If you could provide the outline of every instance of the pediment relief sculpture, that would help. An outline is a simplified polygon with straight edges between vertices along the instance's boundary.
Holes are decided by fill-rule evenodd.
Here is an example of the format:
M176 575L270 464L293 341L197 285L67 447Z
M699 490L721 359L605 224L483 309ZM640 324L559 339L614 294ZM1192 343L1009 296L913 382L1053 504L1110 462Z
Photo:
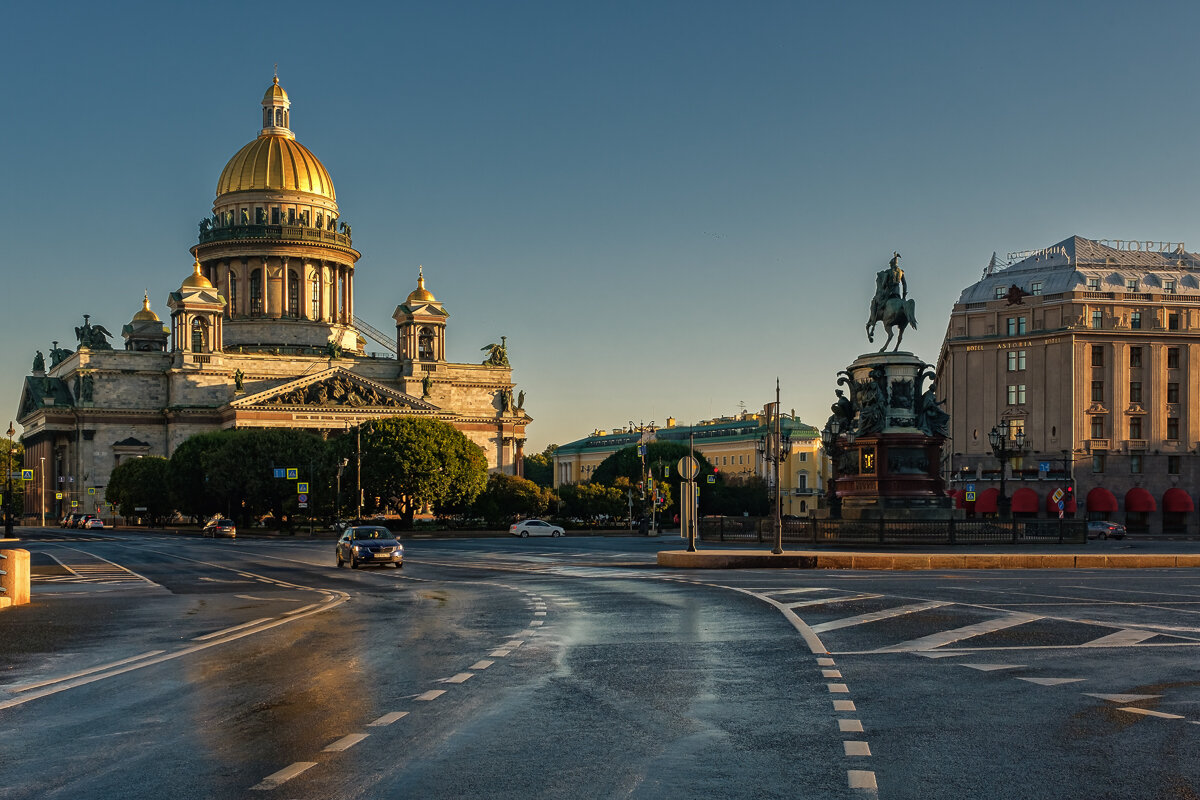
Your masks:
M412 404L406 403L373 387L359 383L345 376L335 376L330 378L259 400L258 405L364 407L413 408Z

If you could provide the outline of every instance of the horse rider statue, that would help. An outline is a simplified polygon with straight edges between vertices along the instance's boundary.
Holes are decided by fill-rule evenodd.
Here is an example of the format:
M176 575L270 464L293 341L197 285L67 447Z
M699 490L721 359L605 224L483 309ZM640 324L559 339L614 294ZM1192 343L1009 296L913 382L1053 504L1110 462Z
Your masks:
M900 327L895 350L898 350L904 330L910 326L916 329L915 302L907 297L907 282L903 271L898 265L901 255L895 251L888 268L877 273L875 294L871 301L870 316L866 326L869 341L874 342L874 326L879 322L883 322L889 338L880 352L886 350L893 337L893 326Z

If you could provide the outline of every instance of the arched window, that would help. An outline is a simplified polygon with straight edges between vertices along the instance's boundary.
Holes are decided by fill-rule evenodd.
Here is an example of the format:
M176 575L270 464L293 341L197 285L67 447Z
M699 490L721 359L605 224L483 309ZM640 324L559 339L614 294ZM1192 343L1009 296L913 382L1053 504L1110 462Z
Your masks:
M238 278L236 272L228 271L228 292L229 298L226 312L228 317L233 317L237 311L238 290Z
M290 268L287 273L288 281L288 298L287 315L297 319L300 315L300 284L297 272Z
M420 329L418 337L418 360L434 360L434 334L432 329L428 327L424 327Z
M320 301L320 283L315 271L310 277L310 284L309 288L310 294L310 308L309 319L316 320L319 318Z
M249 287L250 297L250 313L253 315L261 315L263 311L262 278L261 270L254 270L250 275Z
M192 341L191 350L195 353L201 353L205 351L206 329L205 323L200 318L193 318L191 326Z
M284 127L284 114L283 109L277 108L275 111L275 116L276 126L280 127Z

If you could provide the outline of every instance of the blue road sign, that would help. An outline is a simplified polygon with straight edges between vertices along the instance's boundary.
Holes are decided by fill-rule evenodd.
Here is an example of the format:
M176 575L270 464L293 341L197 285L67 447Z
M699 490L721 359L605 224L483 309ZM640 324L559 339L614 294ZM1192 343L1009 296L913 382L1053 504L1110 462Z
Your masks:
M1043 472L1048 472L1051 468L1051 463L1047 461L1039 462L1039 470Z
M976 502L976 493L973 491L967 491L965 494L965 502Z
M1057 504L1060 511L1065 509L1065 502L1061 500L1059 500Z
M969 492L975 492L976 488L974 483L968 483L966 486L966 491Z
M274 468L273 473L275 478L285 478L286 472L285 468Z
M286 471L286 479L290 480L294 480L298 479L298 468L288 468Z

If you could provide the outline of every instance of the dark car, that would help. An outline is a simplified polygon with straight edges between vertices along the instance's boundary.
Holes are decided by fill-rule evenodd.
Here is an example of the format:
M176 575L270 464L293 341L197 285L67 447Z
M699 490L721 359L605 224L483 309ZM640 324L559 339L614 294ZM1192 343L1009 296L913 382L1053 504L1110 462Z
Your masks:
M353 569L363 564L391 564L400 569L403 565L404 548L389 530L383 527L362 525L347 528L338 541L335 548L336 566L343 567L347 562Z
M1088 521L1088 538L1094 538L1105 539L1112 538L1120 540L1125 538L1127 532L1125 525L1118 523L1101 520Z
M79 514L70 522L69 527L76 529L83 529L87 527L87 523L97 515L92 514Z
M237 531L233 520L223 518L212 521L206 524L201 535L214 537L221 536L232 538L236 538Z

